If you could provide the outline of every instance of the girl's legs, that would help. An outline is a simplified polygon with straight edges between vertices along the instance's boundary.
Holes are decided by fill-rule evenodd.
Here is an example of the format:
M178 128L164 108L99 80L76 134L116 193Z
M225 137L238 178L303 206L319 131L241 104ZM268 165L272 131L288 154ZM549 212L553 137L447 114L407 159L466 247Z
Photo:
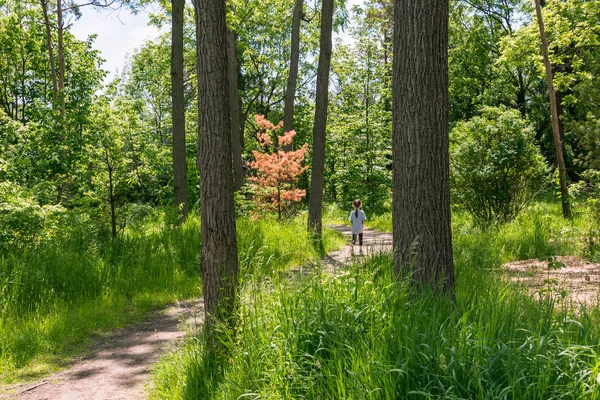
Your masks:
M352 246L354 246L356 242L356 236L357 236L356 234L352 234ZM361 242L362 244L362 241Z
M363 233L360 233L358 234L359 238L359 247L360 245L359 251L362 252L363 250Z

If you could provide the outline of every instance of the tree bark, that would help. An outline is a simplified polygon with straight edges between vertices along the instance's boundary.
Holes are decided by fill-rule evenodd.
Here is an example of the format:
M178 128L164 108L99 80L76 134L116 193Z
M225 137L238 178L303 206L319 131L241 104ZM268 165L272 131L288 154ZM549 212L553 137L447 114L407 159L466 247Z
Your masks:
M56 67L55 63L54 54L52 42L52 36L50 23L48 11L48 0L40 0L43 12L44 22L46 33L46 42L49 59L51 76L52 86L52 92L53 106L55 106L57 100L58 88L56 72Z
M303 8L303 0L296 0L293 13L291 40L291 44L289 72L284 100L284 106L283 131L286 132L293 130L293 119L295 98L297 82L300 47L300 30ZM290 151L293 147L291 143L283 147L285 151Z
M309 206L308 226L312 233L320 240L322 232L322 202L323 196L326 130L328 99L328 88L331 56L332 50L332 21L334 0L323 0L321 18L320 41L320 49L317 76L315 115L313 134L312 169L311 176Z
M180 210L182 221L187 218L189 210L188 198L187 175L186 141L185 132L185 110L184 87L184 58L183 54L184 28L184 18L185 0L172 0L172 36L171 69L172 109L172 153L174 185L174 206Z
M64 117L65 109L65 95L64 91L65 83L65 68L64 45L64 40L63 38L64 28L62 6L62 0L57 0L57 28L58 50L59 71L58 72L58 90L57 95L60 102L60 112L61 118Z
M206 314L205 327L208 333L209 347L218 348L219 343L215 326L218 321L227 325L233 324L238 282L238 261L235 218L234 211L232 163L227 54L227 31L225 19L225 0L194 0L196 11L197 49L198 105L199 124L198 129L198 165L200 177L201 223L201 269Z
M110 207L111 215L111 230L112 236L114 239L117 235L116 209L116 201L114 193L113 171L113 167L110 161L110 158L107 151L105 149L105 160L109 177L109 197L108 199Z
M241 122L241 101L238 90L238 62L237 53L236 36L233 31L228 30L227 34L228 42L228 63L229 85L229 92L231 128L231 139L233 163L233 169L234 191L240 190L244 183L244 177L243 168L241 138L243 134L243 128Z
M448 0L395 0L394 27L393 89L393 233L395 273L399 276L412 274L412 278L420 285L431 287L437 293L453 294L454 276L450 211L449 165L448 40Z
M569 200L567 182L567 174L565 161L563 151L563 142L561 138L560 127L557 108L556 93L553 83L552 68L549 58L547 38L546 38L540 0L535 0L536 12L540 34L542 55L544 60L545 70L549 95L554 142L556 150L557 162L559 170L559 181L560 185L562 209L564 218L570 218L571 214Z

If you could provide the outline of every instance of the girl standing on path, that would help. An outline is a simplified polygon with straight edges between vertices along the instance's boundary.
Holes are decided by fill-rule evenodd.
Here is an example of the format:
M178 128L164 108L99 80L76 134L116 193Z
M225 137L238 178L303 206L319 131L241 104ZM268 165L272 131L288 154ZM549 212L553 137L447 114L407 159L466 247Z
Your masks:
M351 212L350 217L350 221L352 225L352 246L354 246L356 242L356 237L358 234L359 242L359 253L362 254L363 252L363 235L364 221L367 219L364 211L360 210L362 203L358 198L353 203L355 209Z

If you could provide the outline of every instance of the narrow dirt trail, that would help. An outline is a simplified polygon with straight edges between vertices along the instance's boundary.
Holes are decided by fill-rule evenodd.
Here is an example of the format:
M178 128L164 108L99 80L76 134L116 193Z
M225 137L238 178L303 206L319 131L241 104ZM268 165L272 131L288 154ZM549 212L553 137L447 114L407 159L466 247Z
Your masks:
M168 308L161 313L143 322L111 334L94 345L90 354L68 369L55 374L43 380L16 387L11 390L14 394L6 395L7 399L38 400L46 399L73 400L90 400L121 399L134 400L147 398L147 387L150 382L152 367L161 355L175 346L179 339L184 338L189 330L194 331L201 325L204 313L202 300L196 299L178 303Z
M337 269L353 262L353 258L368 256L377 254L383 252L390 253L393 247L392 240L392 234L387 232L377 231L370 229L364 229L363 240L363 254L359 253L358 239L355 246L351 246L351 227L343 225L329 225L328 227L337 231L345 235L349 243L341 249L333 252L325 257L325 262L329 268Z
M184 338L189 330L196 331L201 324L204 313L202 299L197 299L178 303L168 308L161 313L143 322L110 334L93 345L91 352L70 368L52 375L44 380L13 387L8 395L0 394L0 398L27 400L115 400L119 399L140 400L148 397L148 387L151 382L151 374L153 366L161 355L174 348L180 339ZM344 267L358 257L372 255L382 251L390 252L392 245L392 234L368 229L364 229L364 253L359 255L359 244L353 247L350 243L351 235L350 226L337 225L329 227L347 236L348 244L326 256L323 262L323 267L332 272Z

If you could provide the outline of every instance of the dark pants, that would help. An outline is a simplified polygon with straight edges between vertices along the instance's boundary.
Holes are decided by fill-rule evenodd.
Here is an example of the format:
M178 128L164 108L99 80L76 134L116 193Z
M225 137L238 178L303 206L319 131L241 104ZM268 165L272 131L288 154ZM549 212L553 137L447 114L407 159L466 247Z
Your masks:
M363 233L359 233L358 235L359 241L359 245L362 246L363 244ZM357 234L352 234L352 244L353 246L356 242L356 238Z

